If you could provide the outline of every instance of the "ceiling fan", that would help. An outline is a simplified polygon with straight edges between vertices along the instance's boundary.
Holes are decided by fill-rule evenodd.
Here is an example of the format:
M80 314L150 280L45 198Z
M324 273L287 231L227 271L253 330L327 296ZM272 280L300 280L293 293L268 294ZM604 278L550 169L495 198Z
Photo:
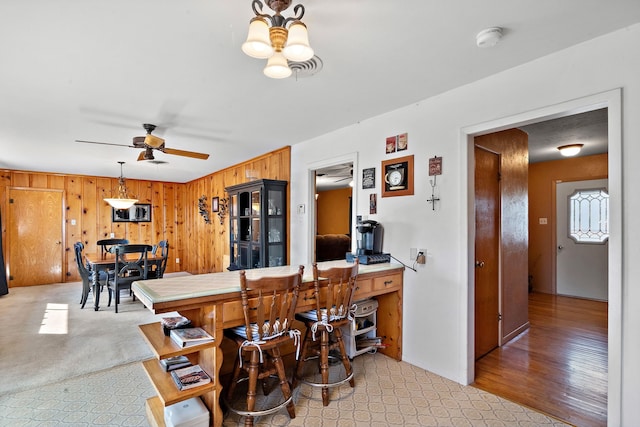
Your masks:
M208 154L169 148L165 146L165 140L151 133L156 129L156 125L150 124L142 124L147 133L145 136L134 136L132 145L128 145L84 140L76 140L76 142L106 145L121 146L140 149L143 150L138 157L137 161L148 160L155 160L153 153L154 149L167 154L175 155L206 160L210 156Z

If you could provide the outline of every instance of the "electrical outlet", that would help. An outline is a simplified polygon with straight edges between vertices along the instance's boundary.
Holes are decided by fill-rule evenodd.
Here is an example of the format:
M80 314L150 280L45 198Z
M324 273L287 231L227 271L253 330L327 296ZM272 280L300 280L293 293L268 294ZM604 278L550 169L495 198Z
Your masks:
M110 238L115 238L115 233L111 232L113 233L110 233Z
M176 264L180 264L180 258L176 258Z

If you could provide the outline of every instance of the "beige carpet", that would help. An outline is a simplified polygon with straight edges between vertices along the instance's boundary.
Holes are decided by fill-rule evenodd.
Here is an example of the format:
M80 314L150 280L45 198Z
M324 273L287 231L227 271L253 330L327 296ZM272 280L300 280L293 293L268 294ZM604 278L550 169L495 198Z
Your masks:
M91 297L84 309L80 309L81 282L64 284L11 288L8 295L0 297L0 322L2 329L0 336L0 372L2 376L0 383L0 395L28 389L106 369L150 357L151 351L139 333L137 325L158 320L161 316L155 315L138 301L134 301L123 292L118 314L114 312L113 306L107 307L107 291L102 292L100 311L94 311Z

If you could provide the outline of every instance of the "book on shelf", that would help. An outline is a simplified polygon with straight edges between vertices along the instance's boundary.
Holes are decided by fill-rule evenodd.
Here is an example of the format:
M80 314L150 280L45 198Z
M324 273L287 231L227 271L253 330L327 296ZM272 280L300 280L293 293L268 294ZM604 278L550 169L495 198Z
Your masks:
M189 359L183 355L168 358L160 360L160 363L167 372L177 369L183 368L192 365Z
M210 376L198 365L191 366L171 371L170 373L175 383L179 390L185 390L204 385L211 382Z
M198 327L193 328L175 329L170 330L170 336L173 341L181 347L187 347L201 344L214 341L214 338L203 329Z
M182 328L186 328L191 326L191 321L187 318L183 316L173 316L171 317L166 317L162 318L160 322L164 332L164 334L168 336L170 332L170 330Z

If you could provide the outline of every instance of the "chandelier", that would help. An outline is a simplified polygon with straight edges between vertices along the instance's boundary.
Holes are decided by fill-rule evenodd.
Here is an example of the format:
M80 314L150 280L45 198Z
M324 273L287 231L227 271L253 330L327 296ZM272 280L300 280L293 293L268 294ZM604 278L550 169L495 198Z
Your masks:
M125 182L122 171L122 165L126 162L120 161L119 162L121 170L121 174L118 181L118 193L117 198L106 198L103 200L111 206L116 209L128 209L134 205L139 199L130 198L127 193L127 190Z
M299 4L294 7L295 16L286 18L280 14L290 6L292 0L264 0L267 6L275 12L273 16L262 13L263 3L259 0L253 0L252 9L256 16L250 21L248 36L242 47L243 52L251 57L261 59L269 59L263 73L270 78L285 78L293 74L287 61L302 62L311 59L315 53L309 45L307 27L301 20L305 12L304 6Z

